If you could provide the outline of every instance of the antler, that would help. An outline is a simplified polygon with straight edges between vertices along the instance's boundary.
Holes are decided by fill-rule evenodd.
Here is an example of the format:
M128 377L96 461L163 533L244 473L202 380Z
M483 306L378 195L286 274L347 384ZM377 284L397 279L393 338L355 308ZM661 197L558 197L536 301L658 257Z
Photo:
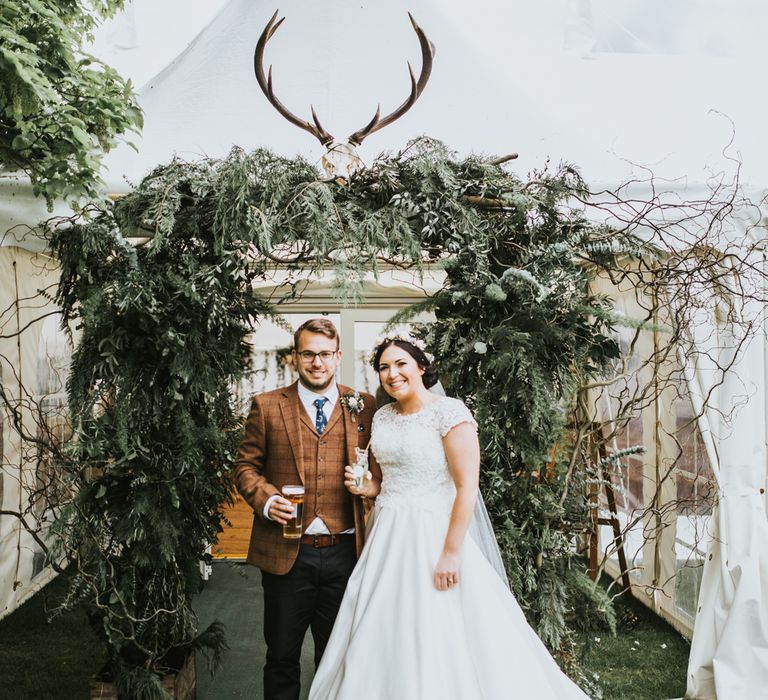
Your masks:
M379 130L395 121L409 110L423 91L431 75L433 58L435 54L435 47L415 21L412 15L407 13L419 40L422 56L422 66L420 78L416 82L410 62L408 65L411 87L410 95L397 109L383 118L380 117L380 106L378 106L375 115L367 125L349 136L348 141L353 146L359 146L367 136ZM257 80L266 97L282 116L295 125L314 135L327 148L335 139L322 126L313 107L311 111L314 124L301 119L288 110L275 95L272 84L272 66L270 65L266 78L263 66L263 55L266 44L286 18L276 21L279 9L274 14L263 31L257 43L254 56L254 67Z
M422 92L431 75L433 58L435 54L435 46L426 36L423 30L418 26L410 12L407 14L418 37L422 54L422 68L418 83L415 79L411 65L408 62L408 67L411 84L411 91L409 97L395 110L384 118L380 118L380 104L373 118L366 126L349 136L348 141L355 146L359 146L367 136L381 129L390 124L406 113L410 109Z
M268 100L282 116L295 125L307 131L316 137L322 145L327 147L334 141L334 137L323 128L313 107L310 107L314 124L301 119L288 110L274 94L272 83L272 66L270 65L267 77L265 78L263 63L263 55L266 44L285 19L284 17L275 23L279 10L277 10L272 17L262 33L257 43L254 55L254 69L258 83Z

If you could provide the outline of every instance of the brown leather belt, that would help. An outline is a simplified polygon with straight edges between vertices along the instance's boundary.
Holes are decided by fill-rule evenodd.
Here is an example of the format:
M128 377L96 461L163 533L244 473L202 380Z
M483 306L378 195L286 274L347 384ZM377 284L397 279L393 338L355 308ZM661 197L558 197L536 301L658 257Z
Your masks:
M356 534L352 533L341 533L337 534L303 535L300 540L301 544L310 545L316 548L324 548L340 544L345 541L354 540Z

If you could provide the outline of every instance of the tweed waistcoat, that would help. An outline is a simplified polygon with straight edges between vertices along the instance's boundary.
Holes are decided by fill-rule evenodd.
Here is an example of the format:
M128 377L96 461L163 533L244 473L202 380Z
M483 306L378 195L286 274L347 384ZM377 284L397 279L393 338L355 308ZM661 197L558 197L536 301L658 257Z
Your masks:
M303 515L303 527L305 530L316 517L320 517L326 525L331 533L338 533L355 527L352 499L344 486L344 468L347 462L345 424L341 418L341 408L338 402L322 435L318 435L305 410L301 409L300 428L302 432L301 440L303 453L305 497Z
M305 484L304 526L308 525L317 513L335 534L354 526L357 552L362 551L364 532L361 499L350 496L343 485L343 468L355 459L355 447L363 447L368 443L375 406L375 397L363 393L364 409L353 418L348 410L337 404L322 436L318 435L299 397L296 383L290 386L254 396L240 447L234 466L234 474L239 491L255 512L247 561L270 573L281 575L291 570L300 549L299 539L284 539L282 525L264 517L264 507L271 496L279 493L285 484ZM379 479L381 474L373 458L370 471ZM352 392L349 387L338 385L341 397Z

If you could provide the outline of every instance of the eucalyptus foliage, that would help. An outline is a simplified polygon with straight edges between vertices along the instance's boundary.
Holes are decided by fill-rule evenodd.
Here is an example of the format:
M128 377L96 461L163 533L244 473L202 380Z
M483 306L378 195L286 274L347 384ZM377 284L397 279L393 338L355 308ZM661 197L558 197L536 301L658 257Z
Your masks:
M101 156L113 146L118 135L141 128L142 117L130 85L111 68L84 51L84 46L101 18L110 17L123 6L124 0L4 0L0 6L0 164L29 174L36 195L44 195L49 205L58 197L73 202L85 197L93 198L99 195L99 173Z
M582 455L575 454L567 435L580 426L576 400L582 381L599 374L619 352L611 334L608 300L589 294L589 272L614 253L603 243L609 233L590 226L572 202L587 193L576 170L566 166L522 180L479 156L458 161L438 142L422 138L395 155L383 157L348 180L326 180L304 160L281 158L263 149L249 154L236 149L223 161L171 162L148 175L136 189L92 221L58 233L53 243L63 271L59 295L66 321L78 323L81 333L68 388L76 429L70 460L79 467L77 496L58 522L63 552L74 563L70 604L85 603L108 645L113 665L130 697L159 697L152 675L170 651L200 642L189 602L198 585L197 564L206 542L215 539L230 484L229 469L236 421L230 394L233 383L246 368L245 336L264 316L279 312L279 300L261 298L253 292L254 283L276 267L312 272L335 267L341 296L355 298L365 274L385 263L409 267L442 266L447 272L446 286L427 302L438 318L425 332L451 391L469 402L479 420L483 451L483 486L517 596L549 646L567 662L573 662L570 629L574 608L593 611L587 619L610 625L610 603L584 578L584 562L573 558L574 537L590 525L583 487ZM206 641L219 650L223 639L209 633ZM145 243L133 247L126 238L144 237Z

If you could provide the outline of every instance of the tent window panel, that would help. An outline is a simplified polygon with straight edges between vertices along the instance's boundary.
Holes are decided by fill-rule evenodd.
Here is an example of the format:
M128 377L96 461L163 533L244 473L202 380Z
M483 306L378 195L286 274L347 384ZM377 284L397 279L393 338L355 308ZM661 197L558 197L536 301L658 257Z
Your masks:
M601 408L603 420L614 433L606 446L609 454L640 445L647 446L642 411L636 404L641 392L640 380L641 362L637 349L631 352L635 330L630 328L617 328L616 335L622 358L616 361L613 369L616 376L623 375L619 380L604 389ZM640 579L643 562L644 528L641 516L644 506L644 490L645 454L627 455L610 467L609 477L614 488L618 519L624 539L623 544L630 573L636 579ZM618 558L611 526L603 524L600 528L600 542L604 552L618 563ZM601 494L601 516L611 517L604 491Z
M693 619L695 615L705 556L711 536L710 527L716 489L713 473L686 385L682 380L678 387L678 396L673 403L676 432L674 436L678 446L674 474L676 490L675 577L674 599L677 609Z
M623 534L623 546L627 562L627 567L630 574L635 580L640 580L643 563L644 544L643 527L642 522L633 523L639 513L632 514L620 511L617 515L620 529ZM600 545L603 552L618 566L619 560L611 525L600 525ZM600 515L608 517L607 510Z
M68 487L62 480L62 475L56 463L56 453L63 448L72 435L72 428L68 414L66 395L62 392L53 395L43 396L38 399L39 410L37 432L38 443L35 474L36 489L30 495L31 504L38 522L49 522L45 515L49 511L56 511L69 497Z
M643 455L628 455L612 468L611 475L611 480L617 487L615 494L617 507L629 512L643 505L643 484L644 462ZM641 414L632 417L625 427L618 432L615 439L615 450L622 450L634 446L643 444L643 420Z
M616 515L624 539L623 544L630 573L635 579L639 579L643 562L644 528L642 517L644 499L643 492L645 462L643 454L625 456L618 462L608 467L608 472L613 488L617 511ZM642 415L635 415L617 430L612 441L608 446L609 452L615 452L629 447L643 444L644 431ZM600 530L600 540L603 551L618 564L618 553L615 547L613 531L611 525L601 525ZM613 515L609 511L605 492L601 490L601 516L609 518ZM606 394L606 404L614 402Z
M706 547L708 522L688 516L678 516L676 526L675 553L676 562L674 596L676 607L693 619L695 616L705 557L705 550L701 547Z
M69 416L66 393L66 385L71 357L71 351L67 338L59 327L57 317L48 317L42 323L34 376L35 396L34 403L37 444L28 456L34 460L34 485L28 493L27 499L43 540L49 540L49 528L59 510L71 497L70 487L57 463L57 455L71 437L73 432ZM36 544L33 556L33 578L44 571L46 559L44 552Z
M619 328L616 333L622 359L615 362L613 370L617 375L623 372L624 376L603 392L606 411L605 417L612 425L614 433L609 449L615 452L639 445L645 445L644 423L641 411L633 404L640 394L639 375L641 371L640 357L637 352L631 353L631 345L635 331L629 328ZM619 464L614 465L611 476L616 486L617 507L628 512L643 506L644 500L643 478L644 464L644 455L629 455L621 460Z
M678 427L676 438L680 446L680 453L676 465L677 500L681 502L680 506L681 512L703 515L711 515L714 483L714 477L699 428L694 418L692 407L688 410L678 410L676 416Z

